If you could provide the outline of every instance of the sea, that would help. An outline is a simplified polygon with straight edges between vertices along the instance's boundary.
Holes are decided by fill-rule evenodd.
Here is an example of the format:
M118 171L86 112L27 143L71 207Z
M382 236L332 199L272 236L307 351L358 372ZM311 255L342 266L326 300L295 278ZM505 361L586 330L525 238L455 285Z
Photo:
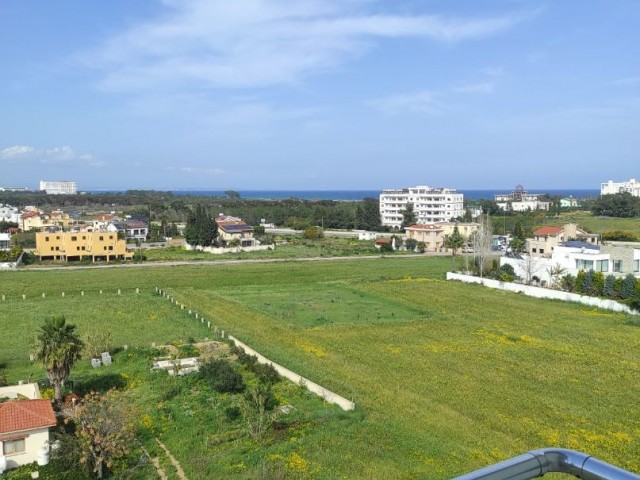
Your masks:
M242 198L249 199L280 200L285 199L320 200L349 201L358 201L364 198L373 198L378 199L383 190L235 190ZM600 189L528 189L528 193L545 194L553 196L572 197L578 199L600 196ZM511 192L512 188L496 190L470 190L460 189L456 191L464 194L464 198L470 200L477 200L484 199L493 200L496 194L503 194ZM178 189L174 190L161 190L170 192L176 195L207 196L225 196L225 190L213 189ZM87 193L123 193L127 190L91 190Z

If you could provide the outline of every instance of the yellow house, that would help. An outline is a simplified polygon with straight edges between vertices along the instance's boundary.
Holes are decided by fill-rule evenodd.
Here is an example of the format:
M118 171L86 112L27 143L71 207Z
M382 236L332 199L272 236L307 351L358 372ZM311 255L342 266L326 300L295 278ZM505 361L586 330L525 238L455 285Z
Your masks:
M36 233L36 248L34 253L42 260L81 260L86 257L90 257L92 261L131 260L135 252L126 250L126 240L119 240L116 232L57 232L53 233Z

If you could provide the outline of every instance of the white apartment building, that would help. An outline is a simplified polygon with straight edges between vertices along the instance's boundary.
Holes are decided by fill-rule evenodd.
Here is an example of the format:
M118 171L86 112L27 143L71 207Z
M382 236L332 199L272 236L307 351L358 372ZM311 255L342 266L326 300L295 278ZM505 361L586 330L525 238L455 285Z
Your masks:
M77 182L73 181L42 181L42 179L39 183L39 190L44 191L48 194L77 194Z
M385 189L380 195L380 212L382 225L400 228L403 217L402 213L406 208L408 202L412 204L418 224L427 224L441 222L447 222L464 215L463 200L463 193L457 193L456 189L442 188L432 188L428 186L417 186L400 189Z
M620 193L627 192L634 196L640 197L640 182L633 178L626 182L614 182L611 180L605 183L601 183L601 195L605 195L616 194Z

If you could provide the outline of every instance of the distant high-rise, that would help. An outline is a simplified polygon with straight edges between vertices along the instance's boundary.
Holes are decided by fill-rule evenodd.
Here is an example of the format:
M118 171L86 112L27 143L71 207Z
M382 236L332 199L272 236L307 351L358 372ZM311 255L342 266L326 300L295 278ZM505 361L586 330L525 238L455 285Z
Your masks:
M640 182L633 178L626 182L614 182L611 180L605 183L601 183L601 195L607 195L628 192L632 195L640 197Z
M48 194L77 194L77 182L73 181L42 181L42 179L39 183L39 190L44 191Z
M428 186L418 186L400 189L385 189L380 196L380 211L382 226L400 227L403 220L403 213L408 203L412 204L418 224L424 224L440 222L446 222L464 215L463 202L463 194L449 188L432 188Z

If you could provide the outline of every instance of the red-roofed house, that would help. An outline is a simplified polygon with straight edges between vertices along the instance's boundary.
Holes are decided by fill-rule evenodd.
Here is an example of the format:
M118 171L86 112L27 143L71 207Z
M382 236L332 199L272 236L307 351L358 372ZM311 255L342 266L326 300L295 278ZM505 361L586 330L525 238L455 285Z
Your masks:
M44 219L39 212L35 210L25 212L20 215L20 222L19 227L25 232L33 229L36 230L40 230L44 225Z
M538 229L533 232L534 238L527 240L527 250L530 255L551 257L554 249L562 243L572 240L578 240L592 244L598 244L598 235L589 233L577 227L577 224L568 224L563 226L544 226Z
M49 428L56 426L56 420L50 400L44 399L33 399L21 400L8 400L0 403L0 451L6 460L6 465L9 469L36 462L41 451L48 449L49 435Z

